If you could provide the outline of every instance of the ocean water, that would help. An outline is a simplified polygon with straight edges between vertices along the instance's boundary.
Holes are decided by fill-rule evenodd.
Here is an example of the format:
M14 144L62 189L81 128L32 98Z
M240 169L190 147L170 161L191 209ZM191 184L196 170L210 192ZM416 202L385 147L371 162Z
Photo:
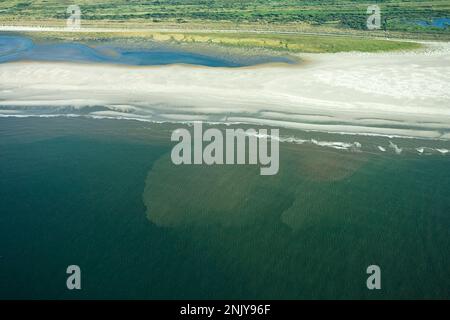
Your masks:
M113 299L327 299L450 298L450 146L448 141L407 139L391 137L359 136L281 130L280 173L272 177L262 177L255 166L172 166L170 133L183 124L88 118L83 115L48 117L39 110L34 114L30 111L26 117L0 117L0 298ZM22 36L0 36L0 63L28 60L141 65L180 63L235 67L249 64L234 58L220 58L163 48L130 49L114 45L94 46L72 43L38 43ZM366 287L366 267L378 264L382 271L382 291L369 291ZM82 291L69 291L66 287L66 267L73 264L81 266Z
M262 177L254 166L209 167L205 166L173 166L170 160L170 134L176 125L143 123L134 121L75 118L2 118L0 122L0 298L55 298L59 299L92 298L128 299L193 298L301 299L322 298L386 299L391 298L450 298L450 157L436 154L429 155L362 152L355 152L311 145L283 143L280 150L280 173L272 177ZM382 291L369 291L366 287L366 267L372 264L380 265L382 272ZM66 290L66 267L73 264L79 265L82 272L82 291Z

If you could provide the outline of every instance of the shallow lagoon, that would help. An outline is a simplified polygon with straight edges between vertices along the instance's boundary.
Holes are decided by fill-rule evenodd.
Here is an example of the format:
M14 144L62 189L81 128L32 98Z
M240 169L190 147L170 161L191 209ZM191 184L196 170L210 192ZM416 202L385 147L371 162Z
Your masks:
M19 61L52 61L96 63L102 63L143 66L177 64L188 64L215 67L239 67L255 65L265 63L295 63L290 57L262 55L258 56L215 55L189 51L179 47L165 45L151 41L143 41L140 45L133 48L116 43L82 43L62 41L36 42L27 37L15 35L0 35L0 63Z
M426 21L422 20L416 21L416 25L417 24L424 27L434 27L443 29L448 27L449 25L450 27L450 18L434 18L430 21Z

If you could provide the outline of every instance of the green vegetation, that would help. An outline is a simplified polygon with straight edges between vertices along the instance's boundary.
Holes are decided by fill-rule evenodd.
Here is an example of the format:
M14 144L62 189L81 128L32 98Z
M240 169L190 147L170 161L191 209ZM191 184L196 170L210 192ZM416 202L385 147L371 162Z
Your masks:
M272 34L260 34L240 32L238 33L216 33L174 32L162 32L143 31L139 32L115 33L105 33L91 32L75 34L68 32L42 33L25 33L36 40L61 40L80 41L88 43L92 41L98 42L116 40L130 44L134 42L140 42L148 40L163 42L176 45L182 44L185 46L198 47L200 45L208 45L208 47L227 47L241 49L259 49L263 50L267 49L281 52L296 53L330 53L355 51L364 52L370 52L417 49L421 47L420 43L356 37L338 36L309 35L295 34L290 35Z
M59 33L50 35L57 38L100 39L108 37L127 37L150 38L155 40L178 43L203 43L244 48L252 47L293 52L330 52L353 51L369 52L387 50L403 50L416 48L420 45L414 43L377 40L372 38L411 38L445 40L450 40L450 27L443 28L420 26L417 21L427 22L433 19L450 17L450 2L445 0L422 1L412 0L407 1L391 0L378 1L356 0L281 0L277 1L267 0L145 0L104 0L100 1L82 0L75 1L41 0L34 1L6 0L0 3L0 19L3 25L19 25L64 27L68 16L66 11L68 6L75 3L80 6L82 13L82 25L86 27L99 27L126 30L125 34L105 33L101 34L93 33L79 35ZM367 7L377 3L381 7L383 27L387 30L366 31Z
M367 6L374 4L378 4L386 21L387 30L393 31L450 33L450 28L431 28L418 25L417 20L428 21L433 18L450 18L450 2L446 0L421 1L417 0L402 1L398 0L344 0L340 1L330 0L281 0L277 1L267 0L199 0L104 0L100 1L84 0L73 1L47 0L26 1L22 0L5 0L0 3L0 20L5 21L30 21L34 20L49 21L63 20L67 17L66 10L67 6L74 3L80 6L82 10L83 20L90 22L144 23L173 23L180 24L206 22L213 23L256 24L273 26L280 25L295 29L297 24L301 23L311 26L326 28L333 30L339 29L350 30L366 30Z
M185 34L181 40L189 42L204 42L243 47L259 47L292 52L322 53L329 52L333 53L338 52L346 52L353 51L370 52L394 50L398 50L415 49L420 47L418 43L358 38L330 36L302 35L288 35L250 34L240 33L238 36L218 33L210 33L206 34Z

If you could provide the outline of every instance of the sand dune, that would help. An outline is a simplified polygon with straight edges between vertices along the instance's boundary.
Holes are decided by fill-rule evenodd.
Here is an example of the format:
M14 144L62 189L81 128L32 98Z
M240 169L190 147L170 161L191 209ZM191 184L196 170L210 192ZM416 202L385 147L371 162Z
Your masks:
M66 112L91 114L104 117L125 116L132 118L154 120L183 121L202 120L230 122L244 122L332 132L410 136L431 138L450 139L450 44L439 44L435 49L408 53L362 54L355 53L311 55L306 56L307 63L298 66L286 65L245 68L212 68L181 65L150 67L130 67L103 65L33 62L0 64L0 110L0 114L11 114L12 109L26 114L38 110L50 113ZM87 108L96 106L107 107L100 110Z

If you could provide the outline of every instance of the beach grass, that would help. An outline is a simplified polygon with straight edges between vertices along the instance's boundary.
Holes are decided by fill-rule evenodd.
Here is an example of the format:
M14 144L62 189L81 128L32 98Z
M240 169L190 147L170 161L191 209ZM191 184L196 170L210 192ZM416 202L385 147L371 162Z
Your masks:
M216 33L209 33L205 34L190 34L178 35L178 37L172 36L176 41L197 42L204 42L230 46L245 47L256 47L293 52L316 53L324 53L347 52L351 51L370 52L415 49L420 48L420 44L411 42L393 41L366 38L346 37L328 36L306 35L299 34L291 35L258 34L238 33L233 35Z
M128 32L83 32L79 33L69 32L51 32L45 33L29 32L24 34L38 40L51 40L53 39L75 41L104 41L114 39L119 39L141 41L153 41L172 44L187 44L194 46L197 44L205 44L218 47L228 47L246 49L265 49L290 53L325 53L348 52L354 51L359 52L373 52L420 49L422 45L416 42L347 36L291 34L252 33L242 32L179 32L130 31Z

